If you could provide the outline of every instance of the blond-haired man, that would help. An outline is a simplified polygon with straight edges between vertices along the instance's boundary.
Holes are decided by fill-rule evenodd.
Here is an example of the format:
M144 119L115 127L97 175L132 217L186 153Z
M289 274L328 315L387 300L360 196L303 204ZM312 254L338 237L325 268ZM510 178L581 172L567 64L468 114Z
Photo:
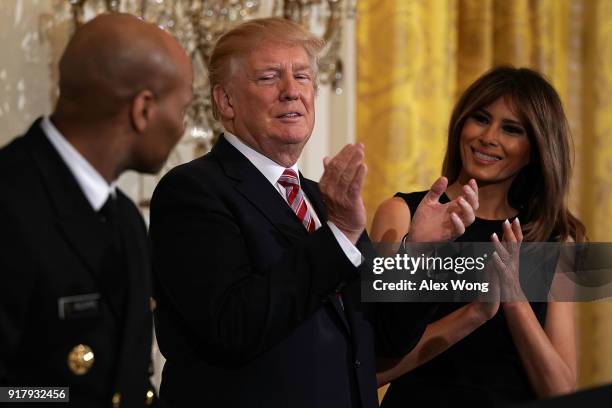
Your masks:
M159 290L156 326L161 351L167 358L162 380L161 399L175 407L376 407L375 346L381 354L399 356L408 351L424 330L427 314L418 309L398 320L391 307L370 310L360 303L359 275L367 239L364 233L366 217L360 194L366 173L363 145L347 145L336 157L324 161L325 172L319 184L301 177L296 163L314 127L314 101L317 85L317 54L323 44L300 26L287 20L271 18L245 22L220 38L210 58L210 77L215 113L226 130L210 153L169 173L159 184L152 200L151 233Z

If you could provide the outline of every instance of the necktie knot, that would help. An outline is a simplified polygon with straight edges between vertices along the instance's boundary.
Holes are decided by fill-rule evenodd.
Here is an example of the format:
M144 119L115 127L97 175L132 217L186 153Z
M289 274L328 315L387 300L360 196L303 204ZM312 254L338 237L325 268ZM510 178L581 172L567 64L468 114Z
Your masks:
M283 187L287 188L291 188L295 186L299 187L299 179L296 173L293 169L285 169L283 173L280 177L278 181Z
M279 178L278 183L285 188L285 193L287 202L291 208L308 232L313 232L315 228L314 220L308 209L300 187L298 174L294 170L290 169L285 169L283 173Z

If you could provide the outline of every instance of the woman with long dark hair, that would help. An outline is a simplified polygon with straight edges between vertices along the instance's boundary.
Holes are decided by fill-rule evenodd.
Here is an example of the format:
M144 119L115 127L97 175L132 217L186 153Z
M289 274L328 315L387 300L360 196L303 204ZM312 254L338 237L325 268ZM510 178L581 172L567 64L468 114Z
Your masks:
M470 179L476 179L479 205L476 211L476 220L457 241L519 243L523 241L584 241L585 227L568 209L567 202L571 170L569 129L559 96L551 85L538 73L527 68L499 67L491 70L478 79L464 92L453 111L449 125L447 149L442 172L448 180L448 188L440 200L442 204L462 196ZM576 359L574 325L574 305L570 302L533 303L515 300L501 302L443 303L418 344L408 355L398 361L387 362L377 375L379 384L391 383L382 407L417 406L460 406L463 402L475 406L491 406L572 392L576 383ZM374 242L397 242L410 231L411 220L426 192L400 193L381 204L374 218L371 235Z

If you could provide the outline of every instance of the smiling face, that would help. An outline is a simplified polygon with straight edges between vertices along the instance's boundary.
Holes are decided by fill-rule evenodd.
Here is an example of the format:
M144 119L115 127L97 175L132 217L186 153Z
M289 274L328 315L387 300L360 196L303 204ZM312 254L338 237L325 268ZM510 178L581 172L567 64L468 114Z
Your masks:
M525 129L514 113L511 104L507 98L502 97L489 105L474 112L465 122L461 132L459 145L461 158L463 165L460 174L460 179L475 178L479 184L486 184L504 182L511 183L521 169L530 162L530 143Z
M302 46L288 46L281 44L263 46L236 62L235 73L232 77L229 84L223 87L219 86L215 89L215 99L219 108L225 128L237 136L254 149L278 163L287 167L293 165L299 157L313 130L315 117L314 105L315 89L315 74L311 60Z

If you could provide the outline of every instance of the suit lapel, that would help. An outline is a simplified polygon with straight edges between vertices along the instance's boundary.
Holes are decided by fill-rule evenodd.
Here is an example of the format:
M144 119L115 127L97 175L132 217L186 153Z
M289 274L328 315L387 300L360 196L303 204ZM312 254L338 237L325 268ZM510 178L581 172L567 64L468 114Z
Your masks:
M236 181L235 188L263 214L270 222L276 228L287 238L304 238L308 232L278 192L256 167L224 138L220 137L212 152L218 158L228 177ZM317 183L306 179L300 173L300 184L310 202L314 208L321 223L325 223L327 215ZM346 330L350 332L350 328L344 312L344 308L336 294L329 294L329 301Z
M254 165L227 141L221 136L211 152L217 157L227 176L235 181L235 188L241 194L268 219L271 224L288 238L302 237L307 235L307 231L276 189Z
M317 183L311 180L304 178L300 172L300 185L305 194L312 205L318 217L322 224L327 220L327 212Z
M44 181L44 185L57 216L56 220L59 230L77 255L97 280L99 276L99 266L104 255L104 236L102 227L93 209L80 189L78 184L57 152L44 134L37 120L24 137L27 141L30 151Z
M137 372L139 376L143 377L141 371L147 362L133 360L144 353L135 348L140 347L147 341L142 337L151 332L151 317L147 318L150 313L148 306L149 298L152 294L151 281L151 267L149 255L149 250L140 215L135 213L130 207L129 199L119 192L117 198L120 231L125 255L125 270L124 283L128 287L124 302L125 307L122 313L123 331L117 368L116 383L118 388L121 384L133 382L134 378L129 379L125 377Z

